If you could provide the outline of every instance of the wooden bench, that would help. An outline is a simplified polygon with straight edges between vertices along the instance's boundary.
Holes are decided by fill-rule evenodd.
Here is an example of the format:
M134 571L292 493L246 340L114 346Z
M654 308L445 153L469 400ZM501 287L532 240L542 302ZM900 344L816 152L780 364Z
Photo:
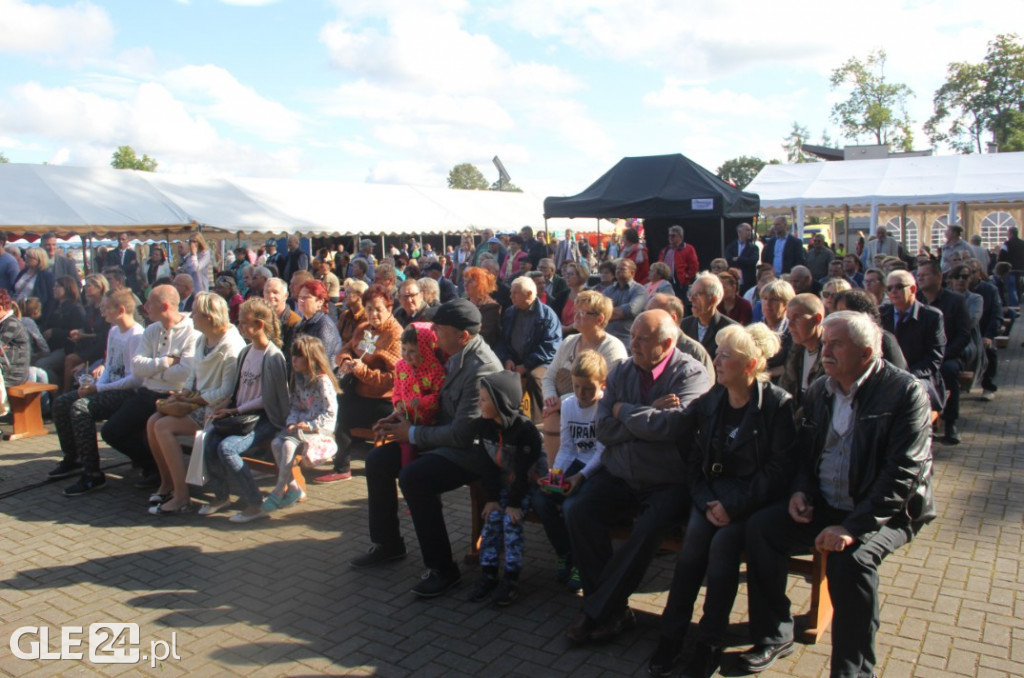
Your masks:
M815 551L810 558L798 556L790 557L789 572L802 575L811 582L811 598L809 610L804 617L804 623L798 637L804 644L816 644L827 630L831 621L833 609L829 592L826 569L827 555ZM469 550L464 558L466 562L474 563L478 561L480 537L484 521L481 514L485 503L482 485L477 481L469 485L471 498L472 528ZM682 544L682 530L666 537L661 544L662 549L678 552ZM624 539L629 536L630 528L614 528L611 535L613 539ZM527 521L540 523L540 518L531 510L526 517Z
M960 371L958 374L958 380L962 390L966 392L969 391L974 382L975 376L975 371Z
M272 458L266 459L256 457L242 456L243 461L253 469L259 471L266 473L271 474L276 478L278 474L278 466ZM293 462L292 475L294 480L299 486L302 491L306 492L306 481L300 465L301 459L301 455L296 454ZM184 449L190 449L194 442L194 436L186 436L177 436L177 439ZM267 448L269 451L269 444Z
M44 393L57 391L57 385L34 382L26 382L20 385L7 387L7 392L11 407L13 422L13 432L9 439L15 440L48 434L43 422L41 404L41 398Z
M994 343L997 349L1004 349L1008 347L1009 343L1009 336L1003 335L995 337Z

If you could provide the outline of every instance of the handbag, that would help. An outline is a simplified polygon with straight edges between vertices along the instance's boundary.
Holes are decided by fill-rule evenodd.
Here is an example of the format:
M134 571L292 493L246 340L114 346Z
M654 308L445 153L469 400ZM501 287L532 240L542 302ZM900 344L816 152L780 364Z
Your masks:
M237 436L243 436L248 434L253 431L260 418L258 414L250 413L245 413L214 419L212 423L215 432L222 437Z
M184 417L200 407L197 403L193 403L176 399L169 398L165 399L158 399L156 402L156 408L159 413L167 416L180 417ZM184 396L191 396L191 393L185 393Z
M205 465L204 443L205 441L205 430L198 430L195 435L186 476L186 482L191 485L201 487L205 485L207 477Z

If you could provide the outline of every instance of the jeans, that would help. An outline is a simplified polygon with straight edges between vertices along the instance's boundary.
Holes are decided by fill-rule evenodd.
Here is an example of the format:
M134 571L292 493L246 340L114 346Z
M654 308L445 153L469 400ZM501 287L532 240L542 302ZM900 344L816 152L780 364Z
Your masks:
M243 462L242 455L252 448L268 442L276 435L277 430L266 417L261 417L253 431L243 436L233 436L223 437L211 430L206 434L203 451L208 478L207 484L218 500L227 500L230 495L229 479L234 479L239 487L239 493L248 506L258 505L262 503L263 497L249 467Z

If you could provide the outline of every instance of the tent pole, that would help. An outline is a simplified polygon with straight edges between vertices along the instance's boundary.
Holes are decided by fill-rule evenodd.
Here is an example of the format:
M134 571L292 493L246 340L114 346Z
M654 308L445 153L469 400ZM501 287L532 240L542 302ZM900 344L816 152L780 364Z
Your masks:
M383 232L380 237L381 243L381 247L382 253L381 258L382 262L384 260L386 256L385 243L385 238Z
M599 255L601 251L601 243L600 222L600 218L595 218L596 224L597 242L595 250ZM600 261L600 257L596 257L597 260Z
M725 222L724 215L720 217L720 256L723 257L725 256Z
M446 233L442 232L442 254L447 254Z
M83 252L83 266L84 272L86 276L90 274L89 257L91 253L92 245L92 234L91 232L87 234L86 248Z
M850 210L849 205L844 205L844 226L846 245L847 252L851 249L850 238L851 233L850 226ZM859 252L857 256L860 256Z
M900 243L906 243L906 233L907 211L907 207L905 204L901 206L900 231Z

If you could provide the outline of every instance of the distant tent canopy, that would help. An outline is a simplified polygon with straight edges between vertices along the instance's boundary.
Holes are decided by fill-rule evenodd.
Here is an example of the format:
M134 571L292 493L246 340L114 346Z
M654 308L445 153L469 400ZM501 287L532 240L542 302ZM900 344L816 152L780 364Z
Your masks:
M675 223L683 226L687 242L696 248L702 266L707 266L714 257L722 255L726 243L734 239L734 227L741 222L753 220L759 211L759 197L755 194L741 191L681 154L624 158L583 192L572 197L547 197L544 202L545 217L596 218L638 217L644 219L647 245L653 259L667 243L667 228Z

